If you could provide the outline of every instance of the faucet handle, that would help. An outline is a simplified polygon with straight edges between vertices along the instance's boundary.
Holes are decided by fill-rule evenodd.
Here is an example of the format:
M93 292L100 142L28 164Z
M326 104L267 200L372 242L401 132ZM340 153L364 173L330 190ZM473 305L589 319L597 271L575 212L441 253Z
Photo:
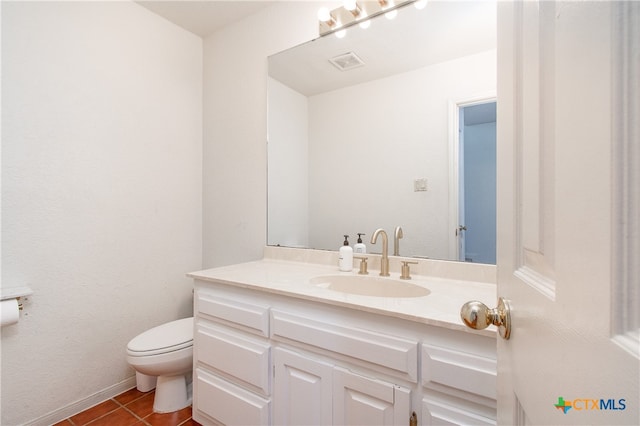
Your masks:
M360 260L360 265L358 274L363 275L367 275L368 273L368 269L367 271L368 262L367 264L368 257L364 256L356 256L354 255L353 257Z
M401 269L401 274L400 279L404 279L407 280L411 279L410 272L410 264L418 264L418 262L416 261L401 261L402 264Z

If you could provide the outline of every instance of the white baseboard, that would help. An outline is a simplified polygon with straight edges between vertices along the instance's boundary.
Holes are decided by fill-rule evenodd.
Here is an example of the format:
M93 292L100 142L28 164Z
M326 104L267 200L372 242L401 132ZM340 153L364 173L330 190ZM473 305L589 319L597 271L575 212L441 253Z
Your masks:
M48 426L59 422L122 393L136 386L136 382L135 375L123 381L75 402L24 424L28 426Z

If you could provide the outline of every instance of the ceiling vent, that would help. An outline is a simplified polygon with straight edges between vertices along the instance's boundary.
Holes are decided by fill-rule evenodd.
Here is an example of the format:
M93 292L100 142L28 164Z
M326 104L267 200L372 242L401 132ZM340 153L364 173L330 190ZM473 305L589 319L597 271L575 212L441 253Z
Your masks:
M364 66L364 62L353 52L349 52L335 57L329 60L332 64L342 71L346 71L363 66Z

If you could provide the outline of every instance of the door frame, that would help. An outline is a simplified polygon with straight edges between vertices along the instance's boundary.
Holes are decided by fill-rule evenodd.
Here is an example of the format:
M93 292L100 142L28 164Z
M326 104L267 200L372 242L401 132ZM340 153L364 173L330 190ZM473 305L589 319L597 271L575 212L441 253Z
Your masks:
M492 102L497 102L497 91L489 91L462 98L449 100L449 132L448 136L449 154L449 213L448 224L449 258L460 260L460 247L457 232L460 211L459 200L460 193L459 188L459 174L460 170L458 161L460 153L459 112L461 108Z

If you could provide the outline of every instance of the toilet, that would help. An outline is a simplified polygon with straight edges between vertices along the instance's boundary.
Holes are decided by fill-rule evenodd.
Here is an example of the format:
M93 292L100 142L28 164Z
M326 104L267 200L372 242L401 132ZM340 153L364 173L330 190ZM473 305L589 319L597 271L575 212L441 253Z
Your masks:
M142 333L131 340L127 346L127 361L136 371L136 384L139 391L147 392L156 387L153 410L158 413L166 413L176 411L191 405L192 401L192 381L193 349L193 317L170 322L153 328Z

